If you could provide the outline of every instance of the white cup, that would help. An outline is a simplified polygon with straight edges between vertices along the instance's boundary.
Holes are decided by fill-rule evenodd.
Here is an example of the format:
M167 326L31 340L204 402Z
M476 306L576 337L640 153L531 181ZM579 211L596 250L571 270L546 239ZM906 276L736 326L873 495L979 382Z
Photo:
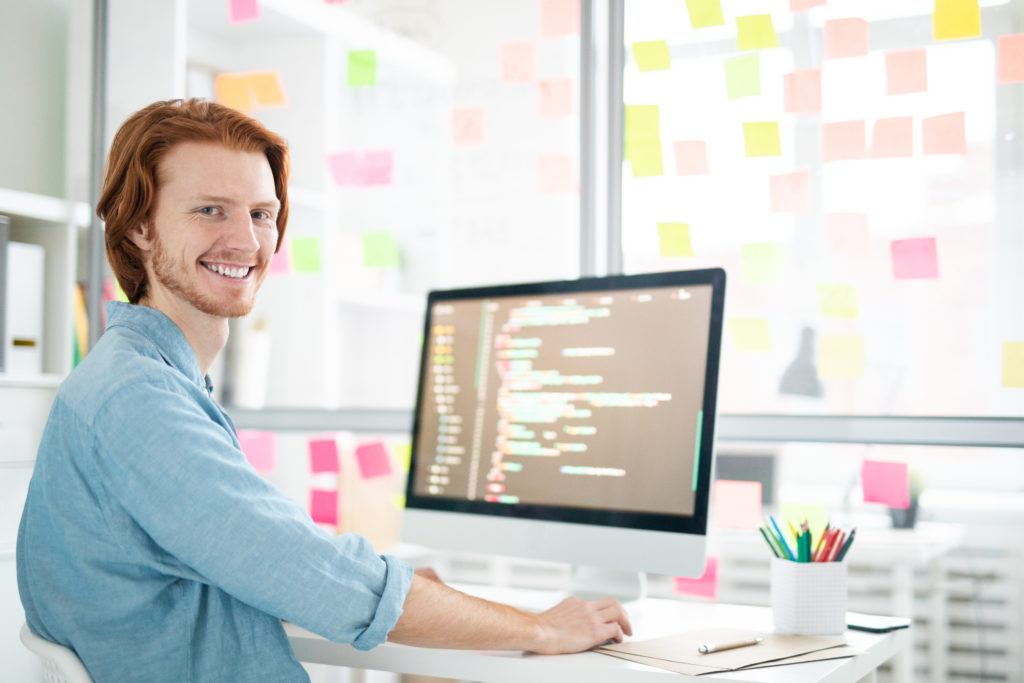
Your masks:
M831 635L843 633L846 629L847 593L847 565L843 562L796 562L772 557L771 572L771 601L775 631L781 633L808 635Z

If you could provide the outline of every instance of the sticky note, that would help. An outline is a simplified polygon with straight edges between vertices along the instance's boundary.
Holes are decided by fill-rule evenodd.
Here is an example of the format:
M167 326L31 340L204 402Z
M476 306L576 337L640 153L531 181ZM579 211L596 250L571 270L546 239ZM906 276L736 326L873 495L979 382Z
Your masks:
M724 60L726 78L727 94L729 99L733 99L761 94L759 58L759 53L755 52Z
M821 335L818 362L818 379L850 379L864 377L864 335Z
M865 121L861 120L851 121L831 122L822 124L822 136L823 162L829 162L862 159L866 157L866 130Z
M925 279L938 278L937 246L935 237L894 240L890 244L894 278L899 279Z
M885 52L886 90L888 95L896 95L923 92L927 92L927 53L925 48L920 49Z
M762 482L748 481L716 480L712 490L713 514L716 527L728 529L755 530L761 525L762 501Z
M310 464L310 471L315 474L325 472L337 473L340 469L337 442L332 438L328 439L310 439L308 443L309 458Z
M528 83L533 81L536 67L536 48L531 42L507 42L500 45L501 81L507 83Z
M229 19L231 23L241 23L254 21L260 18L261 10L257 0L229 0Z
M579 0L541 0L539 8L540 12L540 36L545 37L553 37L580 33L580 19Z
M639 71L669 70L671 66L671 57L666 40L636 42L632 43L632 52Z
M739 50L751 50L778 47L778 38L773 26L770 14L741 16L736 18L737 28L737 41Z
M778 126L778 122L751 122L743 123L743 127L746 157L781 156L781 145Z
M906 463L888 462L863 460L861 470L861 480L864 502L872 502L883 503L892 508L905 509L910 508L910 491L908 467Z
M908 157L913 155L913 118L908 116L879 119L874 123L871 142L871 157L876 158L885 158Z
M573 79L556 79L554 80L542 80L538 84L539 117L544 118L567 117L573 113Z
M372 150L364 152L361 162L360 177L363 185L391 185L394 162L392 152L388 150Z
M980 10L978 0L935 0L933 19L933 37L936 41L978 37L981 35Z
M821 73L820 69L806 69L792 72L784 75L784 111L796 114L807 115L820 113L822 105L822 96Z
M631 143L628 148L627 159L631 164L632 178L659 176L663 175L663 160L660 140L651 142Z
M790 10L793 12L801 12L806 11L816 6L823 6L826 4L826 0L790 0Z
M247 460L259 474L274 474L277 469L277 448L276 433L271 431L255 430L238 430L237 434L241 449Z
M626 105L624 119L624 137L627 148L633 142L646 142L660 140L659 105Z
M866 20L859 18L843 18L843 19L826 20L823 31L824 59L832 59L864 56L869 53L869 26Z
M685 223L657 223L659 239L659 251L661 258L693 257L694 255L690 239L689 225Z
M377 84L377 56L375 51L371 50L348 51L347 74L347 82L349 86L354 87L371 86Z
M281 83L279 71L261 71L248 73L247 82L253 100L257 108L271 108L285 106L287 102Z
M796 529L800 529L800 525L806 521L811 532L813 540L819 538L828 523L826 506L822 504L808 503L782 502L779 507L779 517L775 518L786 535L787 542L795 540L788 530L789 523L793 525ZM793 550L792 543L789 545Z
M253 105L246 76L242 74L218 74L214 80L215 98L218 103L235 109L244 112L252 111Z
M389 454L384 443L380 441L375 441L358 446L355 451L356 458L362 477L366 479L390 475L392 471Z
M295 273L321 273L321 250L320 237L293 237L290 243L292 264Z
M732 317L727 320L735 351L772 351L772 346L770 332L767 320L760 318L740 318Z
M1024 34L1010 34L999 36L997 54L997 83L1015 83L1024 82Z
M408 442L403 444L399 445L394 448L394 456L396 461L400 467L401 471L408 472L409 470L411 458L411 443Z
M390 231L381 230L377 231L369 231L361 233L361 242L363 257L363 266L369 268L392 268L400 266L399 249L393 235Z
M813 195L810 172L806 170L785 174L773 175L769 177L770 200L770 208L772 212L791 213L797 215L808 215L812 213L813 205Z
M390 498L389 498L393 506L400 510L405 508L406 504L406 498L405 494L397 493L391 494Z
M869 249L868 219L864 213L825 213L823 218L825 233L825 242L827 250L833 254L854 255L866 254Z
M310 490L310 514L313 521L319 524L323 524L335 526L338 524L338 490L324 490L315 488Z
M360 158L358 154L354 152L340 152L327 155L328 166L335 184L339 186L357 185L360 181Z
M686 0L686 4L691 26L694 29L723 25L725 22L720 0Z
M574 173L573 158L568 155L539 155L537 160L538 182L538 192L542 194L554 194L574 192L577 188Z
M674 577L674 589L677 594L705 597L713 600L717 598L718 590L718 568L719 562L718 558L708 555L706 561L704 573L698 578Z
M1004 342L1002 346L1002 386L1009 388L1024 388L1024 342Z
M853 285L840 283L816 283L815 288L821 313L825 316L847 318L859 318L859 312L857 290Z
M958 112L922 119L922 150L924 154L966 154L967 150L965 127L965 112Z
M707 149L705 141L675 141L673 145L677 175L699 175L708 173Z
M767 284L777 282L781 280L783 266L782 251L782 242L770 242L768 243L758 243L744 244L741 249L742 278L746 284Z
M485 113L483 108L477 107L455 107L452 112L452 126L453 144L459 146L469 146L481 144L483 138Z
M290 251L288 245L289 240L286 236L282 241L279 249L273 256L268 271L268 275L288 275L292 273L292 266L290 256Z

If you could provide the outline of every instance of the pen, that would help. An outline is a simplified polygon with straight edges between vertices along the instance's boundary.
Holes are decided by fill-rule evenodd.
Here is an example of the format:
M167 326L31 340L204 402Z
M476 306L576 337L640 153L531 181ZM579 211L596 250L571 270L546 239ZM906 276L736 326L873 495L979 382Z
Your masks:
M755 637L741 640L714 644L703 644L698 649L699 653L704 654L747 646L755 645L763 641L764 637Z

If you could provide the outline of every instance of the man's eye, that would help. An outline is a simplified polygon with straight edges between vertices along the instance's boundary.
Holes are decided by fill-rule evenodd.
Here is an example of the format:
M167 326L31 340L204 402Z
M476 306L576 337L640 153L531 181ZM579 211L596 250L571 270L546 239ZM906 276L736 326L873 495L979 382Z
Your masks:
M201 213L207 215L216 215L220 210L216 207L201 207L200 210Z
M257 220L269 220L273 218L269 211L261 210L257 210L252 213L253 218Z

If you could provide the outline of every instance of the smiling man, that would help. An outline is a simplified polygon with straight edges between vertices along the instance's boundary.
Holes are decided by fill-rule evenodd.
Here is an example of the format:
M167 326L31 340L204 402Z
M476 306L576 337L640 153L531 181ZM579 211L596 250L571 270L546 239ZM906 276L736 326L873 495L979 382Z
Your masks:
M543 653L578 652L631 631L622 606L612 599L589 602L569 599L541 615L469 597L414 571L399 559L378 555L365 539L352 533L333 537L316 526L302 508L259 477L244 459L230 418L212 398L207 371L228 339L228 320L248 313L284 233L288 212L288 153L283 139L241 113L211 102L179 100L155 103L128 118L113 140L97 212L106 222L107 258L130 303L108 303L106 333L60 387L44 431L19 530L17 556L19 590L31 631L75 650L96 681L308 681L294 656L280 621L286 619L333 640L367 650L387 640L429 647L530 650Z

